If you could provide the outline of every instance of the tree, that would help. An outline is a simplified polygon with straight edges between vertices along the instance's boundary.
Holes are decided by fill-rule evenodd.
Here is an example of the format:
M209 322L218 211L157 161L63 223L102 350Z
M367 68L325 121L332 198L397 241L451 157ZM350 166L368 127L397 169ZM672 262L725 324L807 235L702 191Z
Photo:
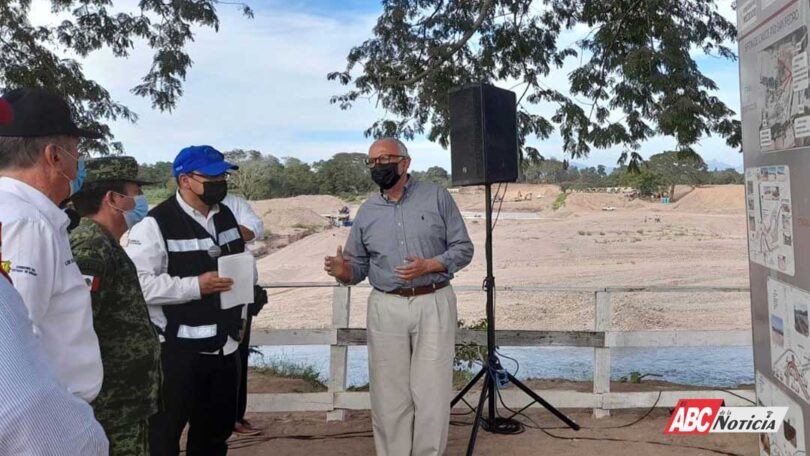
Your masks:
M729 168L722 171L718 171L712 172L711 183L717 185L740 184L745 184L745 179L744 175L740 173L733 168Z
M653 196L659 192L660 188L663 184L659 175L653 172L647 167L643 167L637 170L632 171L625 167L615 169L613 175L620 186L627 187L637 188L639 196L646 197Z
M433 166L428 169L421 178L426 181L434 183L445 187L449 186L450 182L450 176L448 172L443 168L438 166Z
M315 163L314 167L316 171L320 185L320 192L325 194L338 195L345 193L358 194L368 193L378 187L371 179L365 162L367 155L360 153L338 153L328 160Z
M313 194L317 194L319 190L318 176L313 171L309 164L303 162L297 158L287 157L284 160L284 182L285 196L291 196Z
M230 188L248 200L253 200L264 199L270 197L269 193L270 185L270 163L263 160L251 160L240 163L240 169L232 173L228 183Z
M240 167L230 173L229 188L249 200L265 199L273 197L283 196L283 166L277 158L271 155L263 155L260 151L236 149L222 153L228 161Z
M527 141L533 136L543 140L557 127L564 141L563 150L573 157L587 156L593 149L623 147L619 162L629 162L634 170L642 160L638 152L642 142L656 135L674 136L680 150L688 151L702 136L714 134L725 138L731 147L740 146L740 125L730 108L712 94L718 86L699 69L691 53L694 49L725 59L734 60L737 56L725 44L735 41L736 27L718 12L714 0L474 0L456 3L442 0L384 0L384 9L374 28L374 36L349 51L345 70L330 73L327 77L349 87L348 91L330 99L345 110L361 99L371 99L387 113L368 128L366 136L398 136L410 138L423 133L446 148L449 138L447 91L470 82L517 80L519 138L525 156L530 151ZM570 75L567 91L545 85L543 79L570 58L576 58L582 63ZM562 33L583 25L590 29L586 36L571 45L559 41ZM558 108L550 119L531 112L528 106L551 103Z
M656 154L650 157L646 166L650 171L657 176L660 184L667 187L671 201L675 202L675 186L681 184L695 186L707 182L709 177L707 166L700 156L695 153L690 153L673 151Z
M252 10L246 5L215 0L141 0L136 8L115 8L111 0L50 0L53 12L71 14L57 26L34 26L28 21L31 0L7 0L0 2L0 87L44 87L61 94L68 99L81 124L104 135L102 141L88 140L85 146L103 154L123 151L121 144L113 141L114 137L105 122L120 119L135 121L138 116L127 107L115 101L104 87L86 77L78 61L60 56L53 49L58 47L81 58L103 48L109 48L116 57L126 58L136 45L147 46L153 50L152 63L141 80L132 90L134 94L150 99L154 108L164 111L173 109L183 93L182 85L192 61L184 47L194 39L194 28L208 27L218 30L219 22L216 9L220 4L240 5L245 16L252 17Z
M162 161L151 164L139 164L139 176L148 181L153 182L157 185L165 186L167 182L173 179L173 166L171 162Z
M234 149L223 153L225 160L235 164L238 163L250 160L259 160L263 158L261 151L253 150ZM279 160L274 157L268 155L268 159L277 161Z

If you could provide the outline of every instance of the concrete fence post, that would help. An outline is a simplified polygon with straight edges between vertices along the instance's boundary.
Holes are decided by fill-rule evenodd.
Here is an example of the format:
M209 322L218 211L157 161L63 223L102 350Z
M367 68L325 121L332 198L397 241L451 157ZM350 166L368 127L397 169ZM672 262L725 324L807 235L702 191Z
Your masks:
M603 348L594 348L593 377L593 391L599 399L600 406L603 405L604 396L603 395L610 392L610 380L611 366L610 347ZM611 325L612 313L611 294L606 291L599 291L595 293L595 331L608 331ZM594 418L602 418L610 416L610 411L601 406L600 408L594 408L593 413Z
M346 391L347 381L347 370L348 346L344 345L338 345L336 340L334 344L330 346L330 376L328 384L328 390L332 395L332 401L334 406L336 398L336 393L340 393ZM342 328L348 328L349 324L351 293L351 287L337 286L333 289L332 316L332 328L336 331ZM346 419L346 410L334 408L333 410L327 413L327 421L342 421Z

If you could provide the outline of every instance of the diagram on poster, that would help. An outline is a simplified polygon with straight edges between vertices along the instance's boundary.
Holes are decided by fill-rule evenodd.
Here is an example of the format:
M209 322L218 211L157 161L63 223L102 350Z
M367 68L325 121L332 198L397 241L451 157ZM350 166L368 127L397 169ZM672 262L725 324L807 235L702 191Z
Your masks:
M740 27L741 100L743 117L743 146L749 153L755 151L766 153L810 146L810 49L808 45L810 5L805 1L791 0L750 0L741 2L738 11L738 23Z
M772 370L774 377L793 391L806 402L810 403L810 326L808 322L808 309L810 309L810 293L770 277L767 284L769 313Z
M753 262L792 276L795 271L792 208L790 190L790 175L788 166L769 166L746 169L746 206L748 219L749 257Z
M810 90L808 90L808 35L806 25L801 27L759 52L759 60L761 92L762 97L761 122L759 133L761 151L765 152L810 146Z
M806 454L803 416L801 407L793 400L759 372L756 372L756 391L758 406L788 406L788 411L778 432L769 434L765 433L759 434L761 456L798 456Z

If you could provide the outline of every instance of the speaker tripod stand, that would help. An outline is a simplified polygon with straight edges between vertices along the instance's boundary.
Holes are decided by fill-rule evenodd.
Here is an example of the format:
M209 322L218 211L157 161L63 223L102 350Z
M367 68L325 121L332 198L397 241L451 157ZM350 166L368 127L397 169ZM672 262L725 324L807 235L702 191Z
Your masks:
M500 370L500 362L496 354L494 303L495 281L493 274L492 243L492 212L491 184L487 182L485 186L486 202L486 241L485 248L486 252L487 274L484 284L486 295L487 339L487 362L471 381L451 400L451 410L470 391L475 384L483 378L483 383L476 410L475 416L467 450L467 456L473 456L479 426L491 432L496 429L498 421L496 398L496 386L495 371ZM580 426L506 371L507 380L521 390L535 402L540 404L572 429L579 430ZM483 414L485 402L487 403L487 416Z

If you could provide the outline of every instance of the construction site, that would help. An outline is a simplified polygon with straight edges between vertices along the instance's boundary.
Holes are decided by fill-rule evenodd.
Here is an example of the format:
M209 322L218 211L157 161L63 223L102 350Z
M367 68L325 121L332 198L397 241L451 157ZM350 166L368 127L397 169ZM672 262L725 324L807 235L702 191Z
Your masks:
M724 397L728 405L750 405L754 397L750 350L750 313L744 189L742 185L678 187L671 203L639 199L628 189L564 192L556 185L509 184L502 187L495 200L494 263L498 280L497 313L500 344L515 345L513 353L530 373L520 375L534 389L568 412L584 427L579 433L561 428L552 416L535 408L527 409L526 431L517 437L481 433L478 448L481 453L535 454L538 448L562 454L596 451L606 454L758 454L758 435L665 436L663 432L678 397ZM305 450L307 454L372 454L373 448L365 371L364 332L369 286L352 287L347 295L322 271L322 259L345 242L350 228L335 226L334 220L347 206L352 220L359 205L324 195L251 202L271 234L252 248L258 255L259 281L269 287L270 301L254 323L254 343L264 345L249 381L251 420L268 430L264 437L232 439L233 454L263 454ZM477 250L472 264L455 277L460 321L477 322L485 318L480 279L485 274L483 189L475 187L451 189ZM454 408L447 454L462 454L466 446L473 415L465 406ZM279 361L314 365L319 381L270 375L260 365ZM627 380L620 372L624 358L647 360L650 378ZM688 354L680 365L671 365L662 380L652 372L667 362L667 347ZM529 402L506 389L501 400L508 416ZM720 379L702 374L702 369L743 371ZM613 348L613 369L608 344L591 338L601 330ZM725 358L724 349L740 350L744 360ZM539 364L550 364L547 370L532 368L532 357ZM460 337L477 341L473 330ZM544 350L555 350L556 364ZM296 344L306 350L296 355Z

